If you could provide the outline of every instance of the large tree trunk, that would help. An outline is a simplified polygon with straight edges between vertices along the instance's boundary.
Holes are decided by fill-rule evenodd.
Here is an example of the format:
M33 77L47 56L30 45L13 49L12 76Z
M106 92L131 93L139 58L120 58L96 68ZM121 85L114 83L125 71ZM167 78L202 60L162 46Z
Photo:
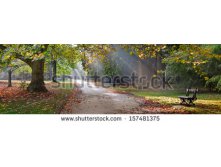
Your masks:
M32 69L32 78L31 82L28 87L27 90L31 92L47 92L47 90L44 83L44 60L36 60L38 61L33 61L30 65Z
M10 68L8 71L8 87L12 87L12 70Z

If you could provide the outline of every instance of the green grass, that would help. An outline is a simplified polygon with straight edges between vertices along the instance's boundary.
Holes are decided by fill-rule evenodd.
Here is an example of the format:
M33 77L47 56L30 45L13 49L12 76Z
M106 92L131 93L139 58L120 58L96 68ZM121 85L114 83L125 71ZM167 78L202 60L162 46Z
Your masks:
M198 100L194 102L197 105L193 106L182 106L183 109L191 113L198 114L221 114L221 94L219 93L198 93L197 96ZM117 90L124 91L134 94L136 96L145 97L145 99L156 101L162 104L172 105L176 106L179 105L180 101L178 97L178 96L183 95L185 95L185 92L183 92L175 90L162 90L158 91L148 90L138 90L130 88L116 88Z

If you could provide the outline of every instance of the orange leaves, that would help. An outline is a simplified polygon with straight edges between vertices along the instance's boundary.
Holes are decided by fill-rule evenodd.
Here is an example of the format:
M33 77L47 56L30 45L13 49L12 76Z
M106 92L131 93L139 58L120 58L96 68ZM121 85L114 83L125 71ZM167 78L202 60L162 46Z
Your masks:
M52 97L54 93L53 92L41 93L31 93L25 90L19 89L21 88L14 86L16 87L7 87L6 84L1 84L0 89L0 100L3 102L9 102L21 100L26 100L30 102L30 100L32 101L36 101L40 99L46 99Z
M0 93L0 100L5 101L10 101L16 98L19 93L19 92L18 88L14 87L7 87L7 86L6 84L2 84L1 82Z
M81 102L81 98L80 100L79 96L81 93L82 92L78 89L74 89L72 92L67 98L66 102L63 107L61 111L62 114L72 113L73 111L74 104L82 103Z
M170 114L174 113L179 114L187 114L188 112L183 109L179 107L175 107L170 105L162 104L161 104L158 102L157 102L150 100L146 100L146 98L141 106L142 109L144 113L161 114Z

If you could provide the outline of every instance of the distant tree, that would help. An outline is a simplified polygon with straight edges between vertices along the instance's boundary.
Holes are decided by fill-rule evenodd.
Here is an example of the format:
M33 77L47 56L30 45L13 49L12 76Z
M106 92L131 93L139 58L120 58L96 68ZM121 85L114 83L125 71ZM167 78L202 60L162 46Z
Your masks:
M19 68L25 65L25 64L20 61L11 59L10 58L6 58L1 55L0 67L3 73L5 70L8 74L8 87L12 87L12 73Z

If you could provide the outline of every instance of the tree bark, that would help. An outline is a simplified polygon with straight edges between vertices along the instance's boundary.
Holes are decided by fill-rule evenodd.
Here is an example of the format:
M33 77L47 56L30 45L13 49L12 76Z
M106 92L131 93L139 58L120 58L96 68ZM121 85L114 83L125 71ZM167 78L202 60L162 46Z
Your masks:
M32 78L31 82L28 87L27 90L31 92L47 92L47 90L45 86L44 79L44 62L45 64L44 60L36 60L38 61L33 61L30 65L32 69Z
M12 87L12 70L10 68L8 71L8 87Z

